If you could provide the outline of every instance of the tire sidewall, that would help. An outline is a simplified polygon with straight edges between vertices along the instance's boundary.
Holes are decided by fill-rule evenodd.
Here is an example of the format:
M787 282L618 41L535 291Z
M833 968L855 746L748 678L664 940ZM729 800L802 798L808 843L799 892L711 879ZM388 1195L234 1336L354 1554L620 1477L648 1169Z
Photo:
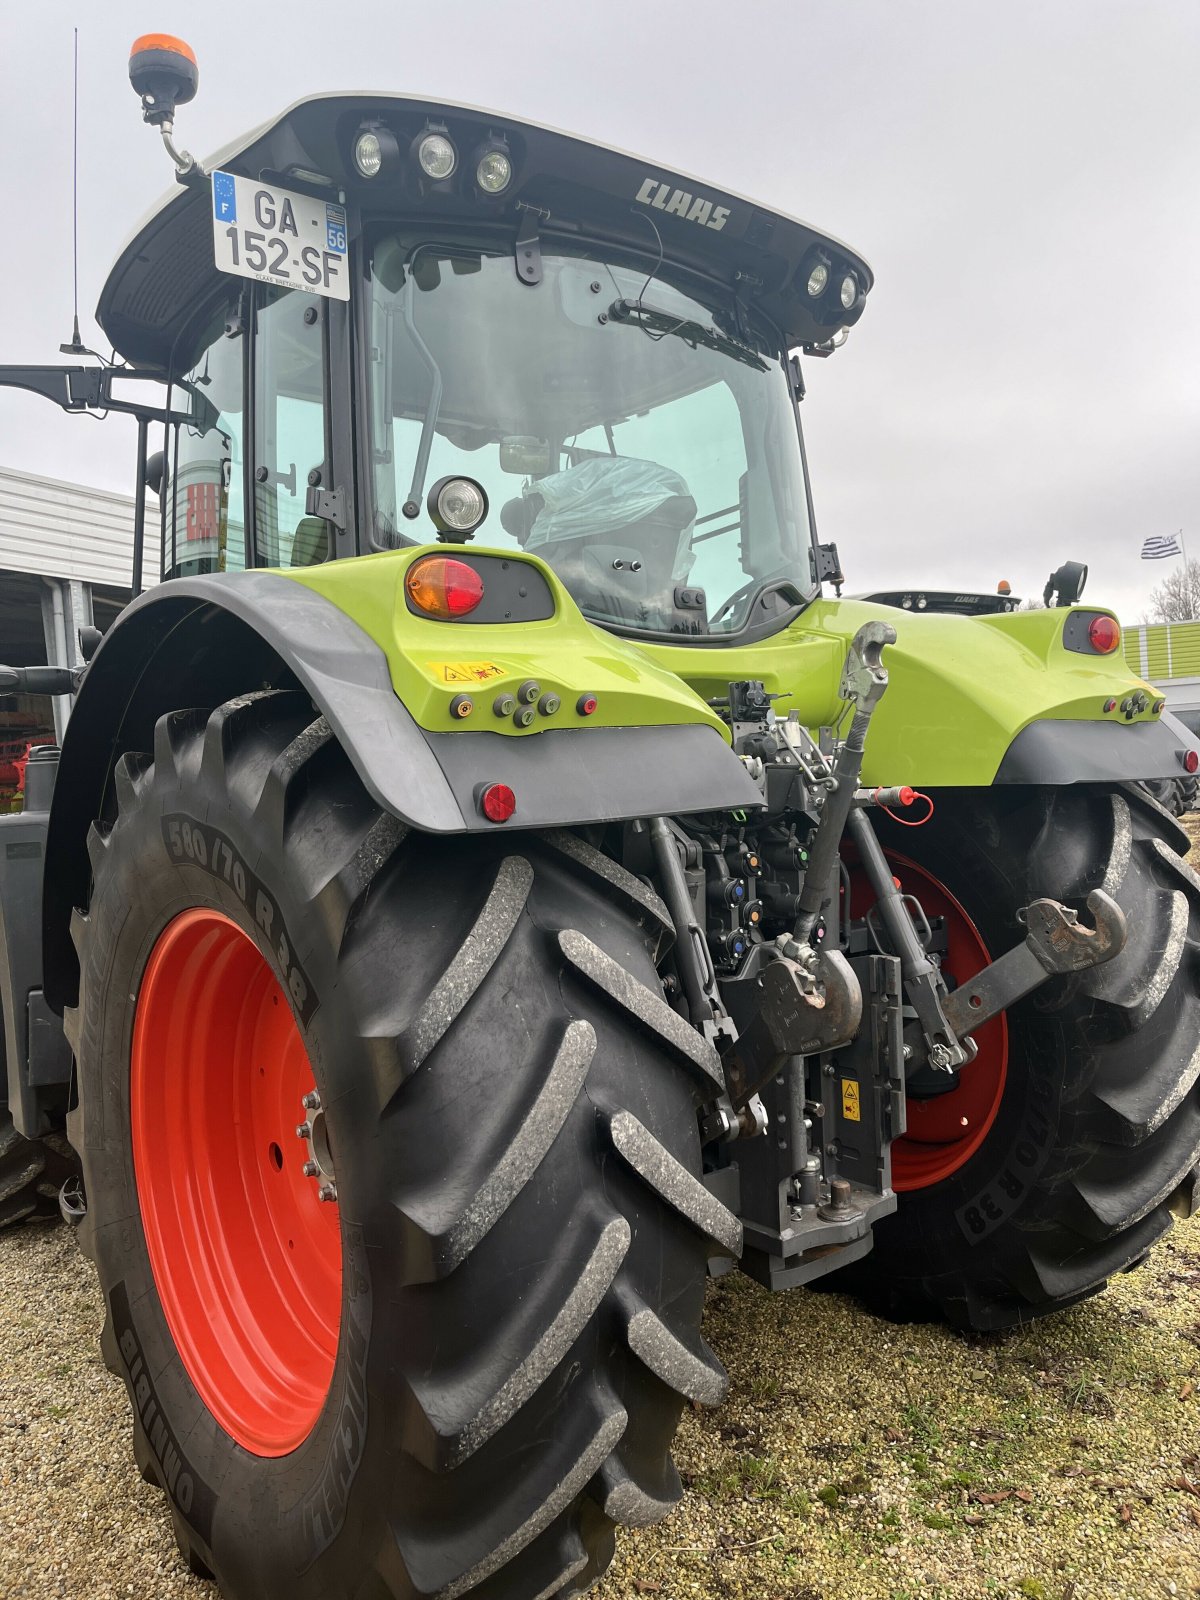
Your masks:
M336 955L323 938L320 920L296 902L262 829L224 796L204 793L194 778L143 783L137 806L115 825L97 870L81 976L78 1059L85 1145L82 1154L90 1206L102 1221L93 1242L118 1359L156 1473L204 1559L217 1574L267 1593L321 1593L323 1560L344 1527L368 1436L367 1422L372 1313L367 1221L359 1206L359 1173L338 1170L338 1200L343 1241L341 1329L332 1383L320 1417L307 1439L287 1456L271 1459L251 1455L233 1442L203 1404L174 1345L154 1281L138 1204L131 1135L130 1062L137 996L148 959L163 930L178 914L195 907L219 910L253 939L293 1007L330 1123L334 1147L354 1148L356 1125L371 1120L369 1076L336 979ZM257 1550L254 1573L229 1571L248 1548Z

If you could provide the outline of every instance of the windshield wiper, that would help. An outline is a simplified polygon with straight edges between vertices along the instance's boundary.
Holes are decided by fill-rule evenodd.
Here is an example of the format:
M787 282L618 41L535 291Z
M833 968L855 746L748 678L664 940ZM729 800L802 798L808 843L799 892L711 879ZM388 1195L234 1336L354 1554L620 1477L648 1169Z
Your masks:
M700 346L718 351L760 371L766 371L769 365L756 351L720 331L701 322L650 306L640 299L635 301L622 298L613 302L609 309L609 320L629 325L640 326L654 337L677 336L694 348Z

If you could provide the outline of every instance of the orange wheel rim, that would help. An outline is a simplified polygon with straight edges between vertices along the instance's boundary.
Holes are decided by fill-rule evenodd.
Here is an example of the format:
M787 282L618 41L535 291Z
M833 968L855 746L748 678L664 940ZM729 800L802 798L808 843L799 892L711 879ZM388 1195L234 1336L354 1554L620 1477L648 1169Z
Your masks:
M982 1145L998 1114L1007 1078L1008 1038L1007 1019L1003 1013L976 1031L977 1057L959 1072L958 1084L950 1092L928 1099L907 1099L907 1132L891 1146L893 1187L898 1192L908 1192L941 1183L962 1167ZM944 919L948 946L943 962L944 971L961 985L982 971L992 959L975 923L945 885L926 869L899 854L888 852L888 860L905 893L913 894L930 918ZM863 916L872 899L862 870L853 872L852 916Z
M132 1145L138 1197L153 1276L167 1323L189 1377L214 1418L239 1445L258 1456L279 1457L296 1448L312 1432L328 1394L338 1345L342 1266L338 1204L319 1198L320 1176L304 1172L308 1145L297 1135L315 1079L304 1043L280 984L252 938L221 912L196 908L180 914L166 927L152 950L137 998L131 1064Z

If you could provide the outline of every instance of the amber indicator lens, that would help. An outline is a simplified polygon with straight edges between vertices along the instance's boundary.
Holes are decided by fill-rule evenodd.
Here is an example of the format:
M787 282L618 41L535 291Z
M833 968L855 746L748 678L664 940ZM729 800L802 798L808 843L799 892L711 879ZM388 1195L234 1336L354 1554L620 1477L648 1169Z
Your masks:
M441 620L455 620L468 614L480 604L484 594L484 585L477 572L464 562L445 557L426 557L414 563L405 577L406 592L413 607L431 617Z
M1102 654L1110 654L1116 650L1120 643L1121 635L1120 627L1115 619L1104 615L1094 617L1088 627L1088 637L1093 649Z

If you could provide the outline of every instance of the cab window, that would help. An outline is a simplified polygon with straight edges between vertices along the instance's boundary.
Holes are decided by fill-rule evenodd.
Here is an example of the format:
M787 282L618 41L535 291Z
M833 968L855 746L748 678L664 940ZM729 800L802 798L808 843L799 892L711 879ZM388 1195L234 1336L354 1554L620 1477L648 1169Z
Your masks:
M246 563L244 491L243 372L245 342L235 304L222 306L203 332L199 357L172 385L171 408L190 413L195 420L176 429L165 504L163 576L186 576L242 569Z
M291 290L259 290L255 316L253 473L255 565L271 567L307 566L322 562L330 553L328 521L305 514L308 488L329 483L326 411L324 304L314 296Z

